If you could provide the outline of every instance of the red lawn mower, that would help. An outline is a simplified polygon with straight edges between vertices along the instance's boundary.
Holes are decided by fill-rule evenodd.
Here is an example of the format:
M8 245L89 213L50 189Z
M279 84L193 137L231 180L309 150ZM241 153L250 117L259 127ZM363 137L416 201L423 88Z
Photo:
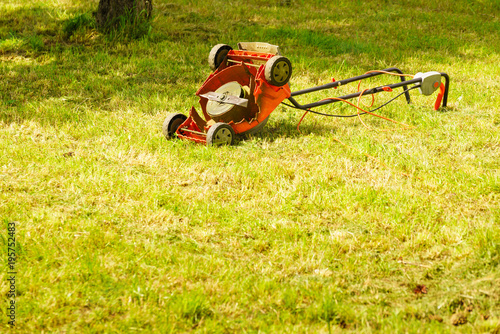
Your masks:
M231 145L237 135L243 135L255 133L264 127L272 111L287 98L290 103L284 105L325 116L342 117L352 117L372 113L404 94L408 103L410 103L409 91L418 88L423 95L432 95L436 90L440 90L435 105L436 111L441 105L446 108L449 86L449 77L446 73L438 72L417 73L412 79L406 80L407 75L395 67L377 71L371 71L359 76L332 82L319 86L291 92L288 83L292 74L292 65L288 58L282 56L278 46L256 42L238 43L238 50L233 50L229 45L219 44L213 47L208 58L209 66L213 71L196 93L200 98L202 116L192 107L188 117L180 113L169 114L163 124L162 130L167 139L177 137L208 145ZM330 98L303 105L298 103L293 97L321 90L333 88L382 74L393 74L401 77L401 82L376 87L339 97ZM363 110L354 115L334 115L317 112L311 108L341 101L351 103L346 100L391 90L402 87L404 91L381 106L369 111ZM441 77L445 77L445 84L441 83Z

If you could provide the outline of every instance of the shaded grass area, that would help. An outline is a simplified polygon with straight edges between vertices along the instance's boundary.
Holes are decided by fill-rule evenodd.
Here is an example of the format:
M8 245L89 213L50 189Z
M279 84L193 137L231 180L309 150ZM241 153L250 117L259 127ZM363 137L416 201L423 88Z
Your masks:
M98 2L0 1L0 157L1 220L18 222L18 332L80 332L326 332L498 332L500 328L500 179L499 56L499 7L496 1L408 1L404 5L386 1L348 1L232 2L156 1L152 30L138 41L122 35L104 36L94 29L92 13ZM293 65L292 90L299 89L394 65L409 73L434 70L447 72L453 78L448 110L432 111L433 97L423 97L412 91L413 105L398 100L379 113L415 127L407 131L379 131L396 127L377 118L363 118L373 130L366 129L357 119L339 120L307 115L298 133L295 128L302 113L279 106L264 130L233 147L209 148L182 141L164 141L160 125L167 112L186 112L198 102L194 93L210 72L206 60L212 45L249 40L279 44ZM350 86L306 96L304 101L353 92L357 87ZM323 109L328 112L353 113L350 107L337 104ZM363 87L383 84L395 79L379 77L363 83ZM467 323L454 327L457 313L466 315ZM389 167L363 155L359 151L375 156ZM377 104L390 97L379 95ZM353 147L338 144L336 137ZM4 278L0 289L8 291Z

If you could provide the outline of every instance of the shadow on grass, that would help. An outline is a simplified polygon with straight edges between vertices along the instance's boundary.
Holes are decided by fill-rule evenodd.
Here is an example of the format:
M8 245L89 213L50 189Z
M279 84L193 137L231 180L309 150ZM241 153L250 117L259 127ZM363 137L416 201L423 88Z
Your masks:
M311 134L336 133L338 128L330 124L323 123L319 120L312 123L302 123L298 131L297 127L300 117L294 117L276 122L271 121L260 131L254 134L239 137L239 141L256 140L261 140L269 142L273 142L281 138L297 138ZM271 119L273 116L271 113Z

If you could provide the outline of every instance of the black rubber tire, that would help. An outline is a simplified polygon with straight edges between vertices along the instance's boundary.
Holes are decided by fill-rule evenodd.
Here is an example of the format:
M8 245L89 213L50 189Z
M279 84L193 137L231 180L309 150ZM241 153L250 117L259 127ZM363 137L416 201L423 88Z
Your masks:
M164 133L165 138L170 139L175 137L175 134L180 125L187 119L187 116L183 114L177 113L170 113L166 118L163 123L162 129L163 135Z
M206 141L208 146L233 145L235 137L235 133L232 127L226 123L218 122L210 127L207 133L207 137Z
M211 50L209 54L208 61L210 68L214 71L220 66L229 51L234 49L230 46L225 44L216 44Z
M288 83L291 77L292 73L292 66L290 61L288 58L281 56L275 56L268 60L265 66L265 78L271 85L278 86L283 86Z

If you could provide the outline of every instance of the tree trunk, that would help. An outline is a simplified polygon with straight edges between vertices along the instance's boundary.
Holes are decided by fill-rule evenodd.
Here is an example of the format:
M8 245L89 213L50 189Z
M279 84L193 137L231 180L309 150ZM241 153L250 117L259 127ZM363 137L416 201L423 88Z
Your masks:
M152 0L100 0L99 3L96 18L97 24L100 29L107 30L111 28L116 28L121 24L125 23L134 25L143 21L146 21L150 18L152 10Z

